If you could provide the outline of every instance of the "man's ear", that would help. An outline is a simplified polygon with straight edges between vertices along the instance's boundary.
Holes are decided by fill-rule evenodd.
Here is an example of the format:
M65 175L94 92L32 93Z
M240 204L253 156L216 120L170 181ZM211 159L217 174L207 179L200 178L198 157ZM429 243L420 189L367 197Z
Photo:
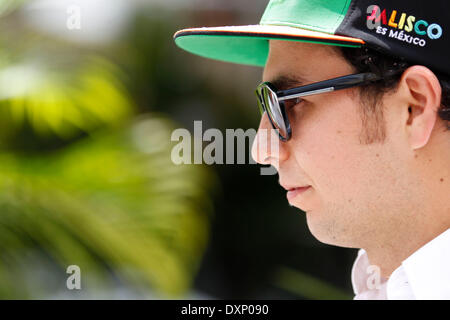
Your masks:
M438 117L437 113L441 103L441 95L442 89L438 79L434 73L426 67L417 65L409 68L404 72L400 81L400 85L407 90L403 90L407 96L409 116L406 125L405 123L408 136L408 141L413 149L418 149L426 145L430 138Z

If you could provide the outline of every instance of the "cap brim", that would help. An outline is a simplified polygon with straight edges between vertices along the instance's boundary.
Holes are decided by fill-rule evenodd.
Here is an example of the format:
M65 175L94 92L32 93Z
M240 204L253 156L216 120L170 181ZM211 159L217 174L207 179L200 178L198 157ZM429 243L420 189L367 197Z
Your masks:
M181 30L175 33L174 38L177 45L181 48L187 51L200 56L217 60L241 64L257 66L265 66L269 49L268 40L285 40L305 42L348 47L361 47L365 42L361 39L342 36L319 32L287 26L257 25L248 25L246 26L235 26L215 27L193 28Z

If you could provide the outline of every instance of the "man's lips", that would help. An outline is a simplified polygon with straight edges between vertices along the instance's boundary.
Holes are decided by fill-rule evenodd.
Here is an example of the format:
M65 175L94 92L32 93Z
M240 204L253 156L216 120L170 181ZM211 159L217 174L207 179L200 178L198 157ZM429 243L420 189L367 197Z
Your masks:
M291 191L295 189L307 188L311 186L309 185L302 186L298 186L283 184L279 184L287 191Z
M287 191L287 197L288 201L289 201L293 199L307 190L312 186L293 187L287 187L283 186Z

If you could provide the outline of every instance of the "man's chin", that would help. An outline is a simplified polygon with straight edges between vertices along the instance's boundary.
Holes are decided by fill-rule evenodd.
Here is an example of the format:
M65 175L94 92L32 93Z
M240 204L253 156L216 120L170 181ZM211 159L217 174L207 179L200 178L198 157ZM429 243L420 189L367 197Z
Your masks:
M305 212L308 227L312 235L320 242L325 244L330 245L349 248L355 248L354 243L349 238L349 234L343 231L341 232L337 232L336 224L329 221L325 222L321 221L318 221L318 218L312 210Z

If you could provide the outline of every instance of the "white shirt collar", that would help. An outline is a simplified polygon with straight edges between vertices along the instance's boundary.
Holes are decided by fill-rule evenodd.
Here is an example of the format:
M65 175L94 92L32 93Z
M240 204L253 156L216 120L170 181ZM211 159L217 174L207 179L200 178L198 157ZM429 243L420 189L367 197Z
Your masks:
M352 269L352 284L355 295L355 299L388 299L392 300L399 299L450 299L450 229L449 229L419 249L406 259L402 263L391 275L388 279L381 278L377 272L377 267L370 265L366 252L362 249L360 249Z

